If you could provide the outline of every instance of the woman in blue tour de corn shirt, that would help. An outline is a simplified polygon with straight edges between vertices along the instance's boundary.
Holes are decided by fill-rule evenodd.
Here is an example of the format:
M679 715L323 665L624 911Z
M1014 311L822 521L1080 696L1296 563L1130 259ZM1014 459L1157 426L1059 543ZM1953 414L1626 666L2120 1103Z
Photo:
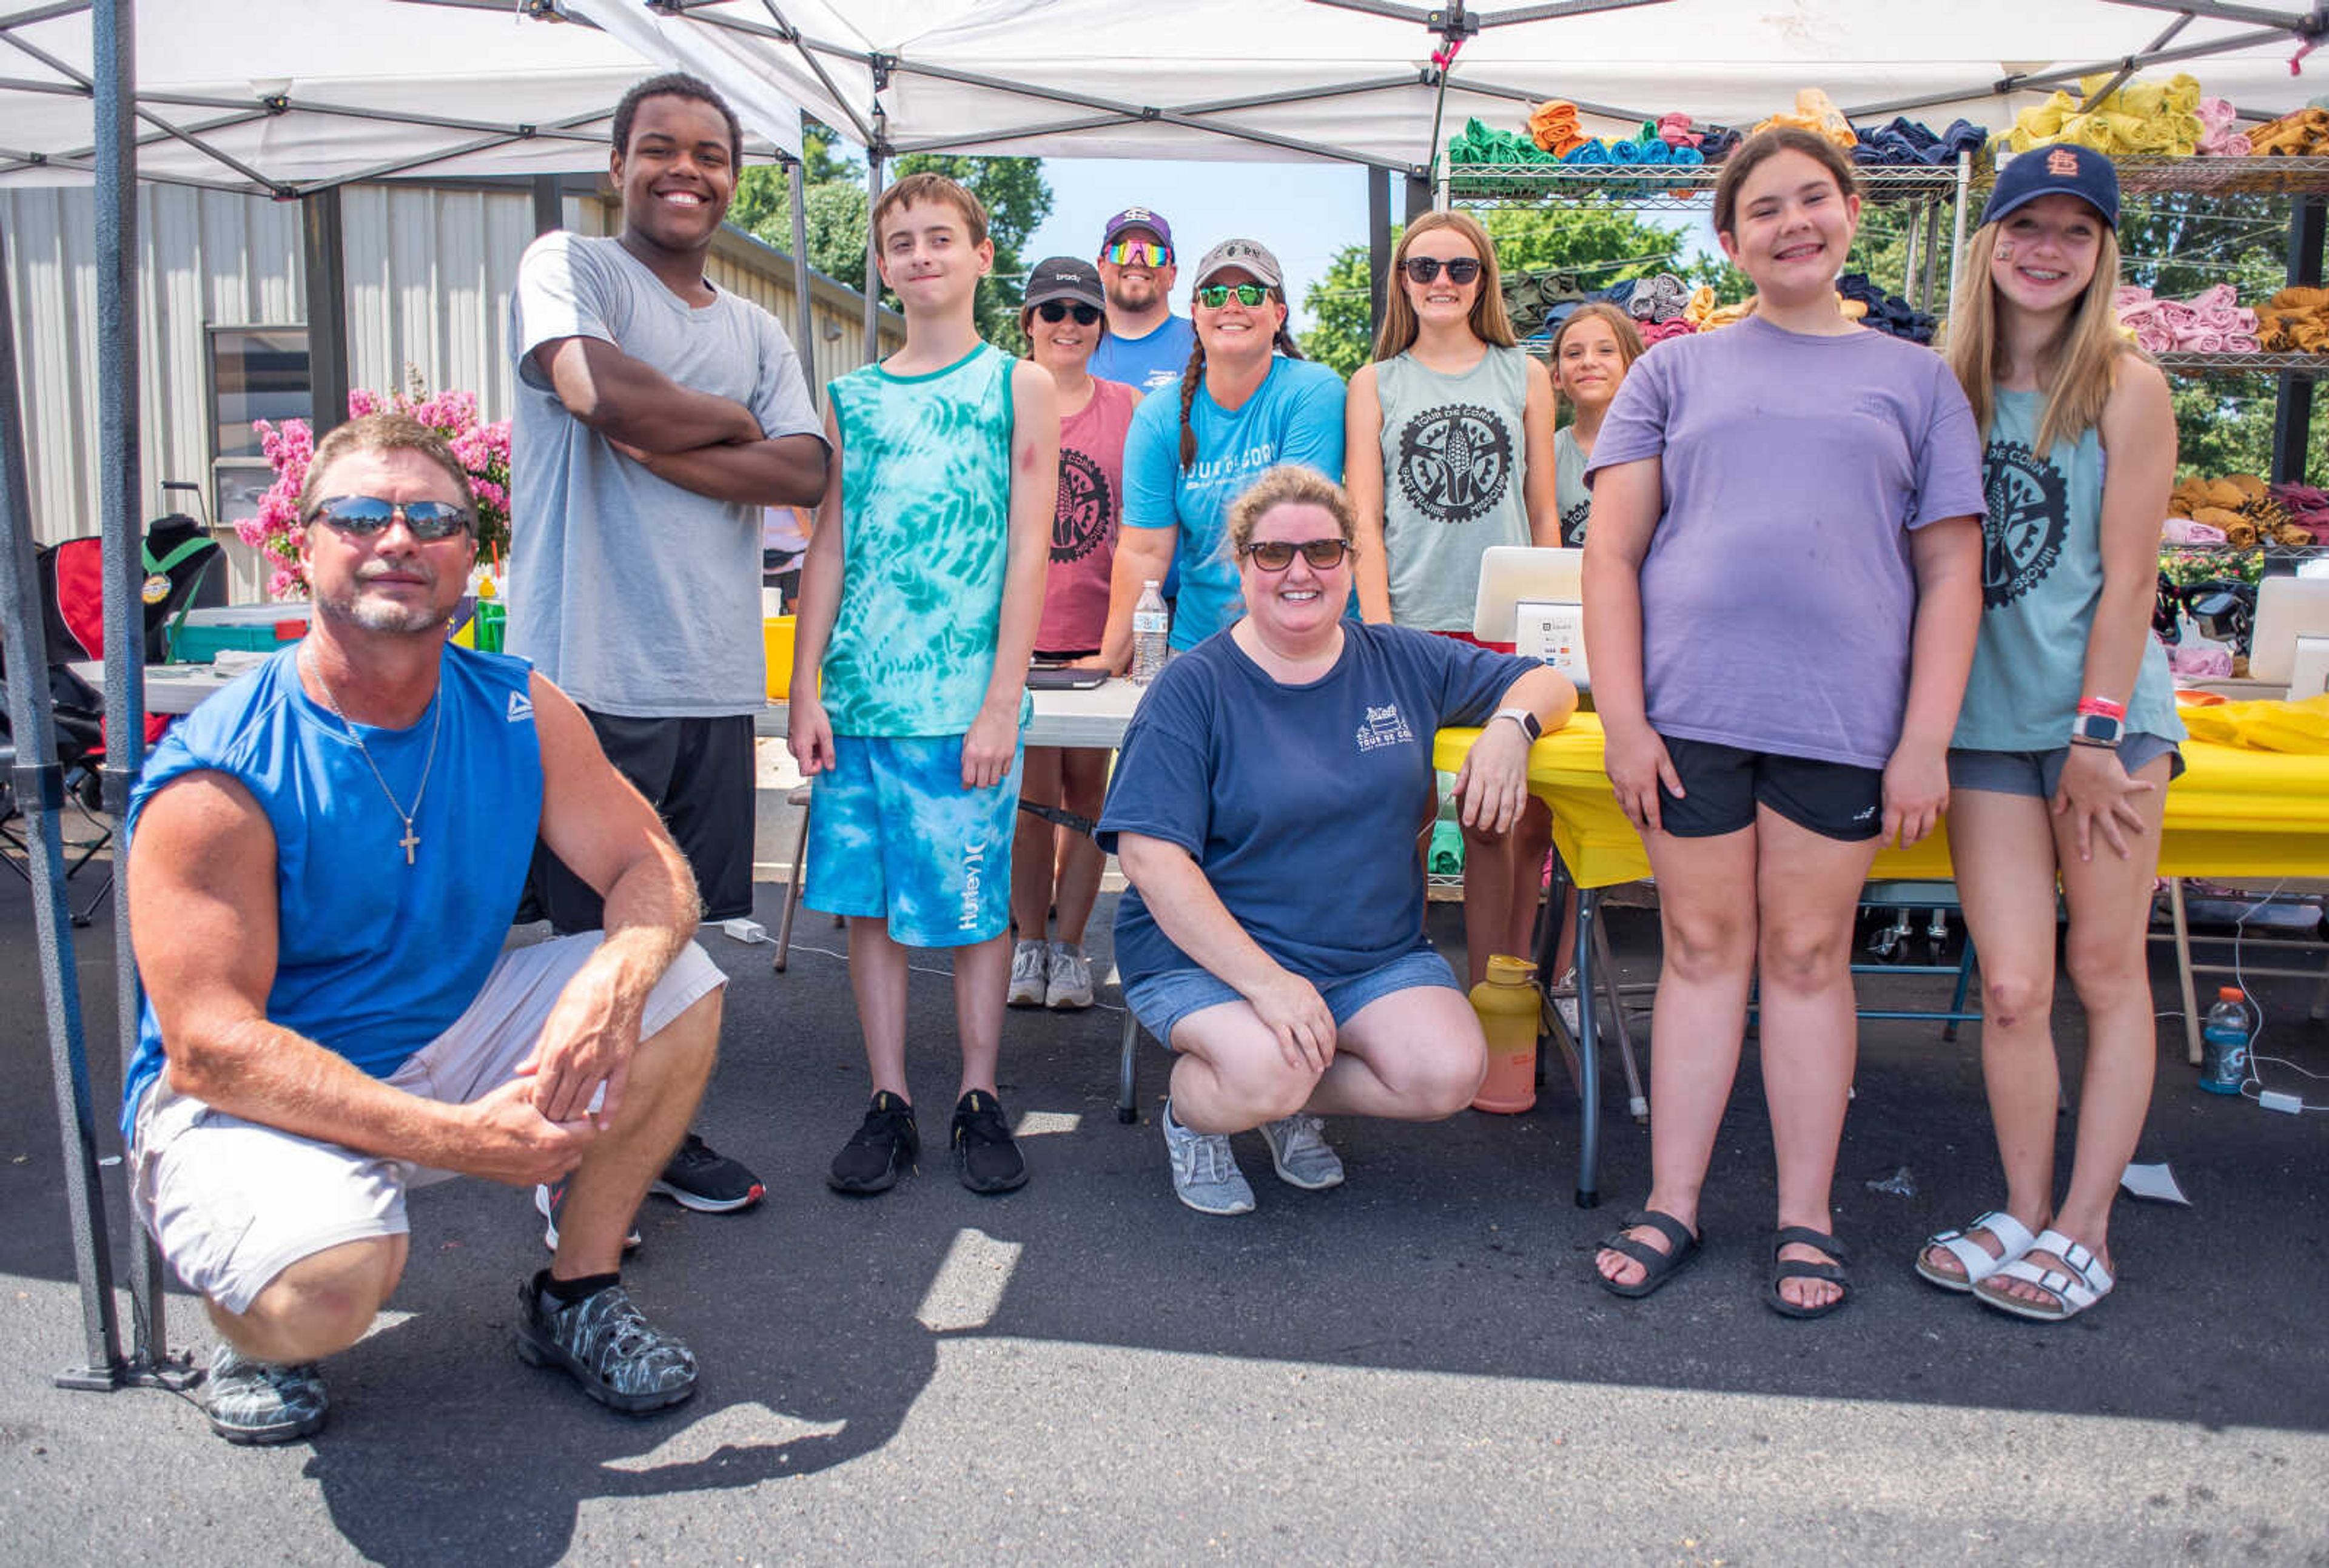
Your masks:
M1664 949L1654 1017L1652 1184L1646 1211L1603 1244L1597 1277L1617 1295L1648 1295L1698 1253L1698 1203L1740 1055L1749 988L1759 979L1759 1047L1777 1166L1777 1227L1767 1305L1785 1317L1822 1317L1848 1299L1844 1245L1833 1235L1829 1198L1857 1049L1849 959L1860 893L1882 841L1917 842L1936 827L1947 798L1947 754L1980 619L1980 452L1965 396L1937 354L1859 326L1842 313L1834 288L1860 210L1852 163L1821 137L1784 128L1753 137L1725 162L1713 203L1719 240L1757 288L1756 309L1734 326L1656 344L1630 370L1595 442L1583 588L1587 648L1616 797L1643 834L1658 885Z
M1248 1213L1254 1197L1231 1151L1229 1135L1259 1128L1282 1179L1311 1191L1341 1183L1344 1170L1319 1131L1325 1114L1440 1119L1471 1101L1487 1067L1483 1031L1451 971L1424 938L1425 878L1417 840L1437 805L1432 737L1444 725L1484 725L1457 786L1466 821L1509 830L1525 798L1527 750L1542 727L1565 723L1576 700L1568 680L1541 663L1402 628L1348 619L1353 515L1342 489L1308 469L1283 466L1263 474L1231 508L1228 551L1240 566L1245 615L1164 668L1128 729L1099 827L1131 884L1116 915L1116 954L1128 1008L1177 1055L1163 1126L1176 1196L1202 1213Z
M1169 643L1174 652L1185 651L1231 624L1240 611L1238 570L1223 550L1224 521L1231 503L1266 470L1278 464L1299 464L1339 483L1344 467L1344 384L1331 368L1302 360L1287 327L1281 269L1273 253L1255 241L1233 238L1214 246L1197 265L1193 297L1197 344L1179 384L1149 393L1135 414L1124 451L1125 502L1102 656L1109 668L1121 673L1130 662L1132 613L1146 581L1162 581L1175 563L1181 576Z
M2167 788L2183 736L2164 650L2150 632L2161 526L2176 465L2176 429L2164 375L2117 332L2118 184L2107 157L2066 145L2022 155L2002 173L1967 251L1967 276L1978 280L1950 323L1947 354L1985 439L1985 615L1949 760L1951 858L1983 973L1982 1059L2005 1180L2005 1200L1996 1210L1929 1241L1916 1266L1926 1280L2025 1318L2059 1321L2090 1306L2113 1288L2106 1231L2114 1197L2148 1111L2156 1048L2145 947ZM2087 1044L2071 1181L2058 1210L2052 1176L2059 1074L2051 1034L2058 878L2068 913L2067 967L2085 1014Z

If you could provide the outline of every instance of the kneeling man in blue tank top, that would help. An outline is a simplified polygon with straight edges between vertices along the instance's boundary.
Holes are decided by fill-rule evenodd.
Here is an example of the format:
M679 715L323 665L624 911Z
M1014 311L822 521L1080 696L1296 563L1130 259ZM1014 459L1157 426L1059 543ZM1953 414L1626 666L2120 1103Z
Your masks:
M299 501L313 610L308 636L206 702L156 748L132 798L128 886L146 1006L122 1110L135 1209L178 1273L202 1297L219 1335L205 1393L212 1429L233 1442L288 1441L321 1427L327 1400L316 1362L362 1337L397 1285L408 1255L407 1187L458 1174L518 1185L567 1182L552 1265L520 1286L514 1333L521 1358L566 1373L599 1403L634 1413L670 1406L693 1393L697 1366L686 1346L647 1322L619 1284L620 1261L634 1212L685 1130L715 1058L724 977L692 940L700 904L689 867L645 800L609 766L580 708L521 659L451 646L446 629L475 561L474 500L461 464L435 431L390 413L344 424L319 444ZM503 951L537 835L606 899L605 929Z

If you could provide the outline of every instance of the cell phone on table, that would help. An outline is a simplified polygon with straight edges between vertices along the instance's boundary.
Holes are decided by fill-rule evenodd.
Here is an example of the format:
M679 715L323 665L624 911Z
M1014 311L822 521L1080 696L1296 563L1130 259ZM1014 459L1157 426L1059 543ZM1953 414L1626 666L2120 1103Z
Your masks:
M1027 687L1033 690L1088 690L1096 688L1108 679L1108 672L1103 669L1051 665L1037 665L1030 667L1025 678Z

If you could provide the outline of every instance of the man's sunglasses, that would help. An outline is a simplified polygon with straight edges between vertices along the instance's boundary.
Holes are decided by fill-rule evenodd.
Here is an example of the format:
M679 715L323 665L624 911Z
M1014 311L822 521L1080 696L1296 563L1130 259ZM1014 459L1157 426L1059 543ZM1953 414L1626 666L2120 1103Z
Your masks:
M1288 570L1297 552L1313 569L1323 571L1332 570L1342 562L1352 548L1348 542L1340 538L1320 538L1297 543L1275 541L1249 543L1241 552L1260 570L1275 573Z
M1444 262L1439 259L1425 256L1413 256L1404 260L1403 267L1408 278L1419 285L1428 285L1437 279L1444 267L1451 282L1458 286L1468 285L1479 277L1483 269L1483 263L1475 258L1466 257L1448 260Z
M308 522L322 521L344 536L369 538L382 532L400 518L415 539L432 543L471 529L471 514L457 505L435 501L392 502L375 496L327 496L308 513Z
M1112 265L1159 268L1173 262L1173 250L1169 245L1153 241L1117 241L1106 245L1101 259Z
M1057 324L1071 315L1078 325L1089 326L1100 319L1101 310L1089 305L1081 303L1071 304L1055 299L1045 301L1034 307L1036 315L1044 322Z
M1257 307L1270 297L1271 291L1268 287L1256 283L1243 283L1235 285L1209 284L1199 288L1194 291L1196 301L1209 308L1221 308L1233 295L1240 304L1248 307Z

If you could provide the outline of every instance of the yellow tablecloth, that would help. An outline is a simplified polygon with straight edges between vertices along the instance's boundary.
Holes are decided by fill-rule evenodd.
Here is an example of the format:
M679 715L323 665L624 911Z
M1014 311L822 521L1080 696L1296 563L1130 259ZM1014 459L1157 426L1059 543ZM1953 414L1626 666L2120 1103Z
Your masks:
M2187 770L2169 790L2160 872L2168 876L2329 876L2329 756L2298 756L2248 750L2195 740L2183 744ZM1584 713L1536 743L1530 757L1530 789L1552 808L1555 843L1580 887L1601 887L1650 877L1649 863L1639 836L1619 809L1602 765L1603 733L1597 716ZM1880 854L1871 876L1885 880L1951 879L1945 830L1909 850L1887 849ZM1479 731L1448 728L1435 737L1434 760L1440 770L1455 773Z

